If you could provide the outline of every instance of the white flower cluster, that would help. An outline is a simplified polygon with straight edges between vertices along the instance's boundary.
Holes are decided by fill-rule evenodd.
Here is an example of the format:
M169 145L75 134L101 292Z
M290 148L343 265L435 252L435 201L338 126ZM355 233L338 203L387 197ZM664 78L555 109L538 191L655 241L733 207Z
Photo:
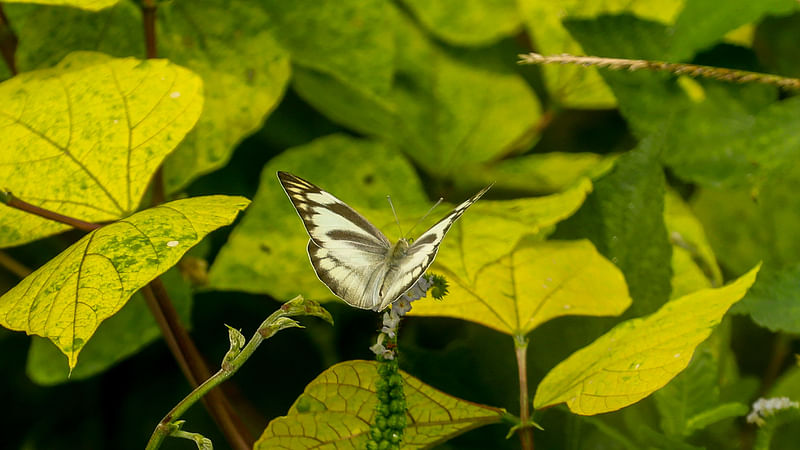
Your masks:
M411 303L416 300L425 296L433 283L427 275L422 277L405 293L392 303L390 311L383 314L383 327L375 345L371 346L370 350L386 359L394 359L394 350L388 349L383 345L387 337L392 338L396 338L397 328L401 318L411 310Z
M800 403L791 400L787 397L766 398L760 398L753 403L752 412L748 415L746 419L748 423L754 423L761 427L765 423L764 419L773 415L782 410L793 408L800 408Z

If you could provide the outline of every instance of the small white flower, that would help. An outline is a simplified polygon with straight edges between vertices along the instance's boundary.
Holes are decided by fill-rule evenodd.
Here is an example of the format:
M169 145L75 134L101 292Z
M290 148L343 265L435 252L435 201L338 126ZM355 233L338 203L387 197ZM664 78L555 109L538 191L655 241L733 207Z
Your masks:
M760 398L753 403L752 412L748 415L746 419L748 423L753 423L761 427L765 423L764 419L773 415L782 410L793 408L800 408L800 403L791 400L787 397L766 398Z
M406 298L410 302L426 296L428 289L432 286L432 282L426 277L428 276L423 276L410 288L406 292L401 298Z
M397 315L395 311L390 312L385 312L383 316L383 326L381 332L387 335L392 338L395 338L397 328L401 317Z
M411 310L411 303L408 299L406 295L403 295L392 303L391 311L401 317L403 316Z
M383 354L386 350L386 349L382 344L378 343L374 344L374 345L369 347L370 350L377 355L379 355Z

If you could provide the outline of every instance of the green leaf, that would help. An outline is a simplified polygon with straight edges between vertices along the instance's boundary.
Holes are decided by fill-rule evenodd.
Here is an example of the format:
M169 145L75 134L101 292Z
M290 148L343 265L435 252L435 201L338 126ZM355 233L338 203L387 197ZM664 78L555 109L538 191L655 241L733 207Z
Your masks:
M712 0L687 0L671 31L674 37L672 52L674 60L683 60L691 57L696 50L706 48L719 41L728 32L746 24L756 22L764 16L786 14L797 8L797 2L793 0L764 0L755 2L747 0L735 0L726 2L721 8L719 2Z
M156 21L159 56L189 68L201 76L204 82L205 105L197 125L165 163L164 177L168 190L175 191L196 177L225 165L234 149L242 139L261 127L266 117L279 102L288 83L290 69L288 53L275 42L266 12L256 3L245 1L199 0L190 4L183 2L159 2ZM145 55L143 32L130 33L143 28L140 8L134 1L124 0L113 8L93 14L77 10L47 7L9 9L9 21L18 25L20 45L17 52L18 64L23 71L52 65L70 50L93 49L117 56Z
M534 400L534 407L539 409L564 402L574 414L591 415L617 410L641 400L665 385L688 365L696 346L706 339L728 309L743 296L755 280L759 266L723 288L701 290L669 302L653 314L621 323L589 345L573 354L548 373L538 387Z
M738 313L748 313L756 323L773 331L781 331L789 333L800 333L800 263L778 270L766 270L758 276L758 280L742 301L737 305L734 311Z
M290 52L293 63L308 69L323 73L344 84L372 95L383 95L388 92L392 79L395 50L393 16L388 3L380 0L341 0L334 2L321 2L314 0L301 0L289 1L272 0L264 2L263 6L275 24L274 35Z
M768 17L761 21L755 32L753 49L757 56L759 61L764 67L764 72L778 74L790 77L800 77L800 59L784 57L793 53L796 47L796 31L800 25L800 14L795 14L787 17Z
M85 379L102 372L122 360L133 355L146 346L162 337L162 333L140 293L136 293L118 312L101 323L92 337L81 351L80 362L71 372L62 357L62 353L51 341L37 336L33 337L27 360L26 371L30 379L35 383L46 386ZM178 270L173 268L159 276L166 286L171 301L184 325L189 326L191 319L192 296L189 286L183 279Z
M622 271L634 302L628 313L637 316L654 311L669 298L671 274L670 266L664 262L671 260L671 248L664 220L665 179L654 140L641 142L638 148L623 155L616 160L614 169L595 183L595 191L589 196L581 209L571 218L558 226L557 238L573 238L588 237L601 254L618 266Z
M367 135L379 137L405 152L427 171L442 178L459 173L460 166L491 160L528 146L536 136L534 130L540 114L540 103L525 80L502 60L498 60L498 51L494 49L459 53L457 57L431 43L402 13L390 10L397 17L394 23L397 46L395 81L386 95L368 93L318 72L299 69L295 74L294 87L301 96L318 110L333 120Z
M291 407L287 415L272 420L255 445L254 449L283 448L307 448L311 446L324 446L328 448L363 448L366 444L370 425L373 419L378 401L375 384L378 379L377 363L370 361L345 361L329 368L306 386L304 392ZM429 386L401 371L404 381L408 423L403 436L403 449L428 448L476 427L501 421L505 410L474 403L452 397Z
M627 12L666 23L672 21L683 2L676 0L619 0L554 2L546 0L519 0L525 24L538 52L547 55L567 53L577 55L596 54L587 48L585 53L580 43L573 38L564 26L563 21L565 17L595 19L598 15ZM547 65L542 68L548 93L561 107L582 108L609 108L615 106L616 102L611 92L599 75L596 69L570 65ZM609 54L599 54L603 56L613 56Z
M0 0L0 3L29 3L45 5L60 6L67 6L81 9L89 11L98 11L117 4L120 0Z
M448 278L450 292L443 302L431 300L415 302L412 315L454 317L478 323L510 335L525 335L543 323L557 317L567 315L613 316L621 314L631 303L623 277L617 268L599 254L587 239L573 242L561 241L545 241L516 249L499 259L481 266L472 277L465 277L463 267L452 252L440 255L431 270ZM478 240L461 244L484 249L487 242ZM491 228L496 232L503 229Z
M6 149L0 155L0 178L5 188L22 200L65 215L91 222L115 220L135 211L152 175L169 152L173 150L197 121L203 102L201 80L190 71L164 60L141 61L133 58L116 59L97 53L77 52L68 56L54 68L24 73L0 84L0 148ZM68 226L0 205L0 246L18 245L65 230Z
M522 24L516 1L512 0L442 0L434 2L422 0L403 0L403 2L429 31L437 37L450 44L457 45L473 46L490 44L502 38L516 33Z
M238 212L245 208L250 201L242 197L208 196L175 201L142 211L124 219L93 231L30 275L0 298L0 324L7 328L45 337L51 340L67 356L70 368L75 367L79 353L102 321L116 313L136 291L167 270L208 233L232 222Z
M721 403L719 382L718 362L709 349L700 349L695 355L686 369L672 380L663 388L655 392L654 396L655 402L661 417L661 426L664 432L671 436L688 437L694 432L723 419L745 415L748 410L748 406L737 402Z
M401 217L421 217L430 205L412 167L406 160L383 144L341 135L332 135L318 139L307 145L290 149L273 159L264 167L260 185L253 204L216 258L209 274L211 288L269 294L275 298L287 298L299 292L306 298L325 300L335 298L328 288L318 280L309 262L306 250L308 235L276 177L277 170L289 171L307 179L346 202L392 237L396 226L385 195L390 195Z

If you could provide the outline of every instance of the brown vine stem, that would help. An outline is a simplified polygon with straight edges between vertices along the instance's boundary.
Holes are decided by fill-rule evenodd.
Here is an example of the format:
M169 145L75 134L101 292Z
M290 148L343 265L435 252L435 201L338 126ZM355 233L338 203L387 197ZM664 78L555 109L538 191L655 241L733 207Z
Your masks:
M211 372L181 322L160 279L156 278L143 288L142 291L168 345L193 389L211 376ZM239 450L251 449L254 440L219 388L209 393L205 402L207 409L225 435L232 448ZM8 192L0 190L0 201L8 206L45 218L69 225L84 231L91 231L101 228L101 224L87 222L36 206L18 199Z
M15 59L15 54L18 43L17 37L10 26L10 24L2 8L2 4L0 4L0 53L2 56L5 63L13 75L16 75L18 72Z
M0 201L10 207L41 217L65 224L77 229L84 231L92 231L103 226L100 224L88 222L75 218L63 215L59 213L39 207L24 201L14 196L11 192L5 191L0 191Z
M528 397L527 364L526 358L528 341L523 335L514 335L515 350L518 368L518 373L520 392L520 421L522 426L517 430L519 434L521 445L523 450L534 450L534 445L532 429L529 425L530 419Z
M15 275L20 278L24 278L30 274L33 271L27 267L13 258L5 252L0 251L0 265L11 273Z
M142 4L142 10L144 31L146 47L146 57L149 59L157 58L156 32L155 28L156 18L156 5L154 0L144 0Z
M667 72L677 75L684 75L736 83L747 83L751 82L770 85L789 90L800 90L800 79L761 73L690 64L643 60L599 57L593 56L578 56L566 54L545 56L535 53L519 54L519 64L569 64L585 66L593 66L615 70L626 70L631 71L646 70Z

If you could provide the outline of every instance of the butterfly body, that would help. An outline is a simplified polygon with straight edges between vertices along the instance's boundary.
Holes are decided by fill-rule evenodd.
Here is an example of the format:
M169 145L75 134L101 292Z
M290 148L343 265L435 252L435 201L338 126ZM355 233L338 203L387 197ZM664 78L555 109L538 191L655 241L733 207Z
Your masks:
M318 277L334 294L353 306L364 309L382 310L412 287L434 260L440 243L451 226L471 204L478 200L486 191L488 187L461 204L413 242L402 238L393 244L370 222L350 207L332 195L309 182L286 172L278 172L278 177L287 195L301 218L310 238L307 249L313 267Z

